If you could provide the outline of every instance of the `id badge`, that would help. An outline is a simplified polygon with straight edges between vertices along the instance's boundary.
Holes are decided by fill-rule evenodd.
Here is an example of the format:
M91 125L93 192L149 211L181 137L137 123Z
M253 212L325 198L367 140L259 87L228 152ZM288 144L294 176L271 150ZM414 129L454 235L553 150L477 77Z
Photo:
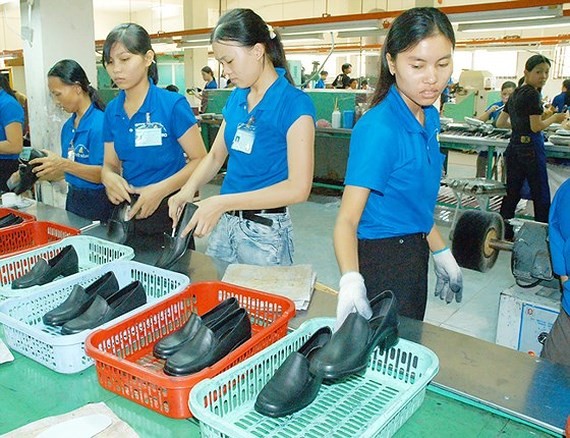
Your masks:
M255 137L255 127L251 125L242 123L239 124L231 146L232 149L238 151L248 154L250 154L252 150Z
M146 125L148 126L137 127L135 130L135 147L162 146L162 129L159 127L154 127Z
M70 161L75 161L75 153L74 148L73 146L69 146L68 150L67 157Z

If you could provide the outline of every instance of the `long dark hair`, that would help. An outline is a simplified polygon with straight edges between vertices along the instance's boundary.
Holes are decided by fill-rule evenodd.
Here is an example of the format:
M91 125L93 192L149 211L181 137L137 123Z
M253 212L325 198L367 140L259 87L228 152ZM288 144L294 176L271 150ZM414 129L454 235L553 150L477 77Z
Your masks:
M13 90L10 86L7 75L1 74L0 75L0 88L7 92L10 95L15 98L15 94Z
M107 36L104 43L102 61L104 68L110 60L110 52L114 44L118 42L124 45L129 52L135 54L145 56L150 49L153 53L153 61L148 69L148 76L156 86L158 82L158 71L156 63L156 55L152 47L150 36L146 30L141 26L135 23L124 23L115 27Z
M105 104L101 99L94 87L92 87L84 70L79 63L74 60L69 59L65 59L57 62L48 72L47 77L58 77L65 85L79 85L83 91L89 95L91 101L94 105L103 112L105 108Z
M211 33L210 43L218 41L234 41L245 47L251 47L258 43L265 45L266 52L274 67L279 67L285 69L285 77L292 85L294 82L289 71L282 42L279 33L271 28L260 16L250 9L239 8L230 10L221 16L216 26Z
M391 26L383 46L381 56L381 65L379 78L376 86L376 90L371 99L371 107L380 103L385 97L390 89L391 85L395 83L395 77L390 72L386 55L389 54L394 61L398 54L406 51L414 47L421 41L429 37L440 33L452 43L453 48L455 48L455 35L451 24L447 16L438 9L430 7L411 8L396 18Z

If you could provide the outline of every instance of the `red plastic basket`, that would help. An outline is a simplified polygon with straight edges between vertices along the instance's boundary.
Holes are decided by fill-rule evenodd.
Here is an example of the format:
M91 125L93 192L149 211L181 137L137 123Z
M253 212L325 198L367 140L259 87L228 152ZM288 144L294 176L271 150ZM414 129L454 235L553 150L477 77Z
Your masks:
M36 220L36 217L30 214L22 212L22 211L10 208L0 207L0 219L10 214L20 217L23 219L23 223L34 221ZM0 228L0 230L4 230L10 227L3 227L5 228Z
M257 291L222 282L198 282L190 285L184 290L165 299L146 310L108 328L94 331L85 341L86 354L94 359L99 382L105 388L170 418L188 418L192 416L188 406L189 394L194 385L206 378L211 378L260 351L286 335L288 322L295 314L294 303L288 298ZM240 305L248 311L252 327L252 338L212 366L192 375L176 377L166 375L163 371L164 361L154 357L152 353L154 344L160 339L180 328L188 319L191 312L203 314L227 298L237 297Z
M40 221L30 221L11 227L0 229L0 257L4 257L9 255L13 255L42 246L52 242L60 240L66 237L80 234L80 230L52 222Z

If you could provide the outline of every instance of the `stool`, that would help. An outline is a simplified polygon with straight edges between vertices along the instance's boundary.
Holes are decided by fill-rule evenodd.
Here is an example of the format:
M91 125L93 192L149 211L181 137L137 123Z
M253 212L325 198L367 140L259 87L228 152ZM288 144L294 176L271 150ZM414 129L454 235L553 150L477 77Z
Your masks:
M451 226L450 236L452 236L458 217L459 211L462 207L463 196L474 196L478 203L478 207L483 211L488 211L490 197L506 196L506 185L499 181L483 178L452 178L446 177L441 180L441 184L452 189L454 195L457 201Z

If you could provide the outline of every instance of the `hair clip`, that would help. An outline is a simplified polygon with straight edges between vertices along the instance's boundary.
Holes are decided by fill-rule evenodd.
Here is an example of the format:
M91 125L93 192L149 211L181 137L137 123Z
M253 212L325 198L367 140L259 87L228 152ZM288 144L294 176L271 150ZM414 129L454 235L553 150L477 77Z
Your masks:
M273 28L270 24L267 24L267 28L269 33L270 39L274 39L276 36L275 32Z

